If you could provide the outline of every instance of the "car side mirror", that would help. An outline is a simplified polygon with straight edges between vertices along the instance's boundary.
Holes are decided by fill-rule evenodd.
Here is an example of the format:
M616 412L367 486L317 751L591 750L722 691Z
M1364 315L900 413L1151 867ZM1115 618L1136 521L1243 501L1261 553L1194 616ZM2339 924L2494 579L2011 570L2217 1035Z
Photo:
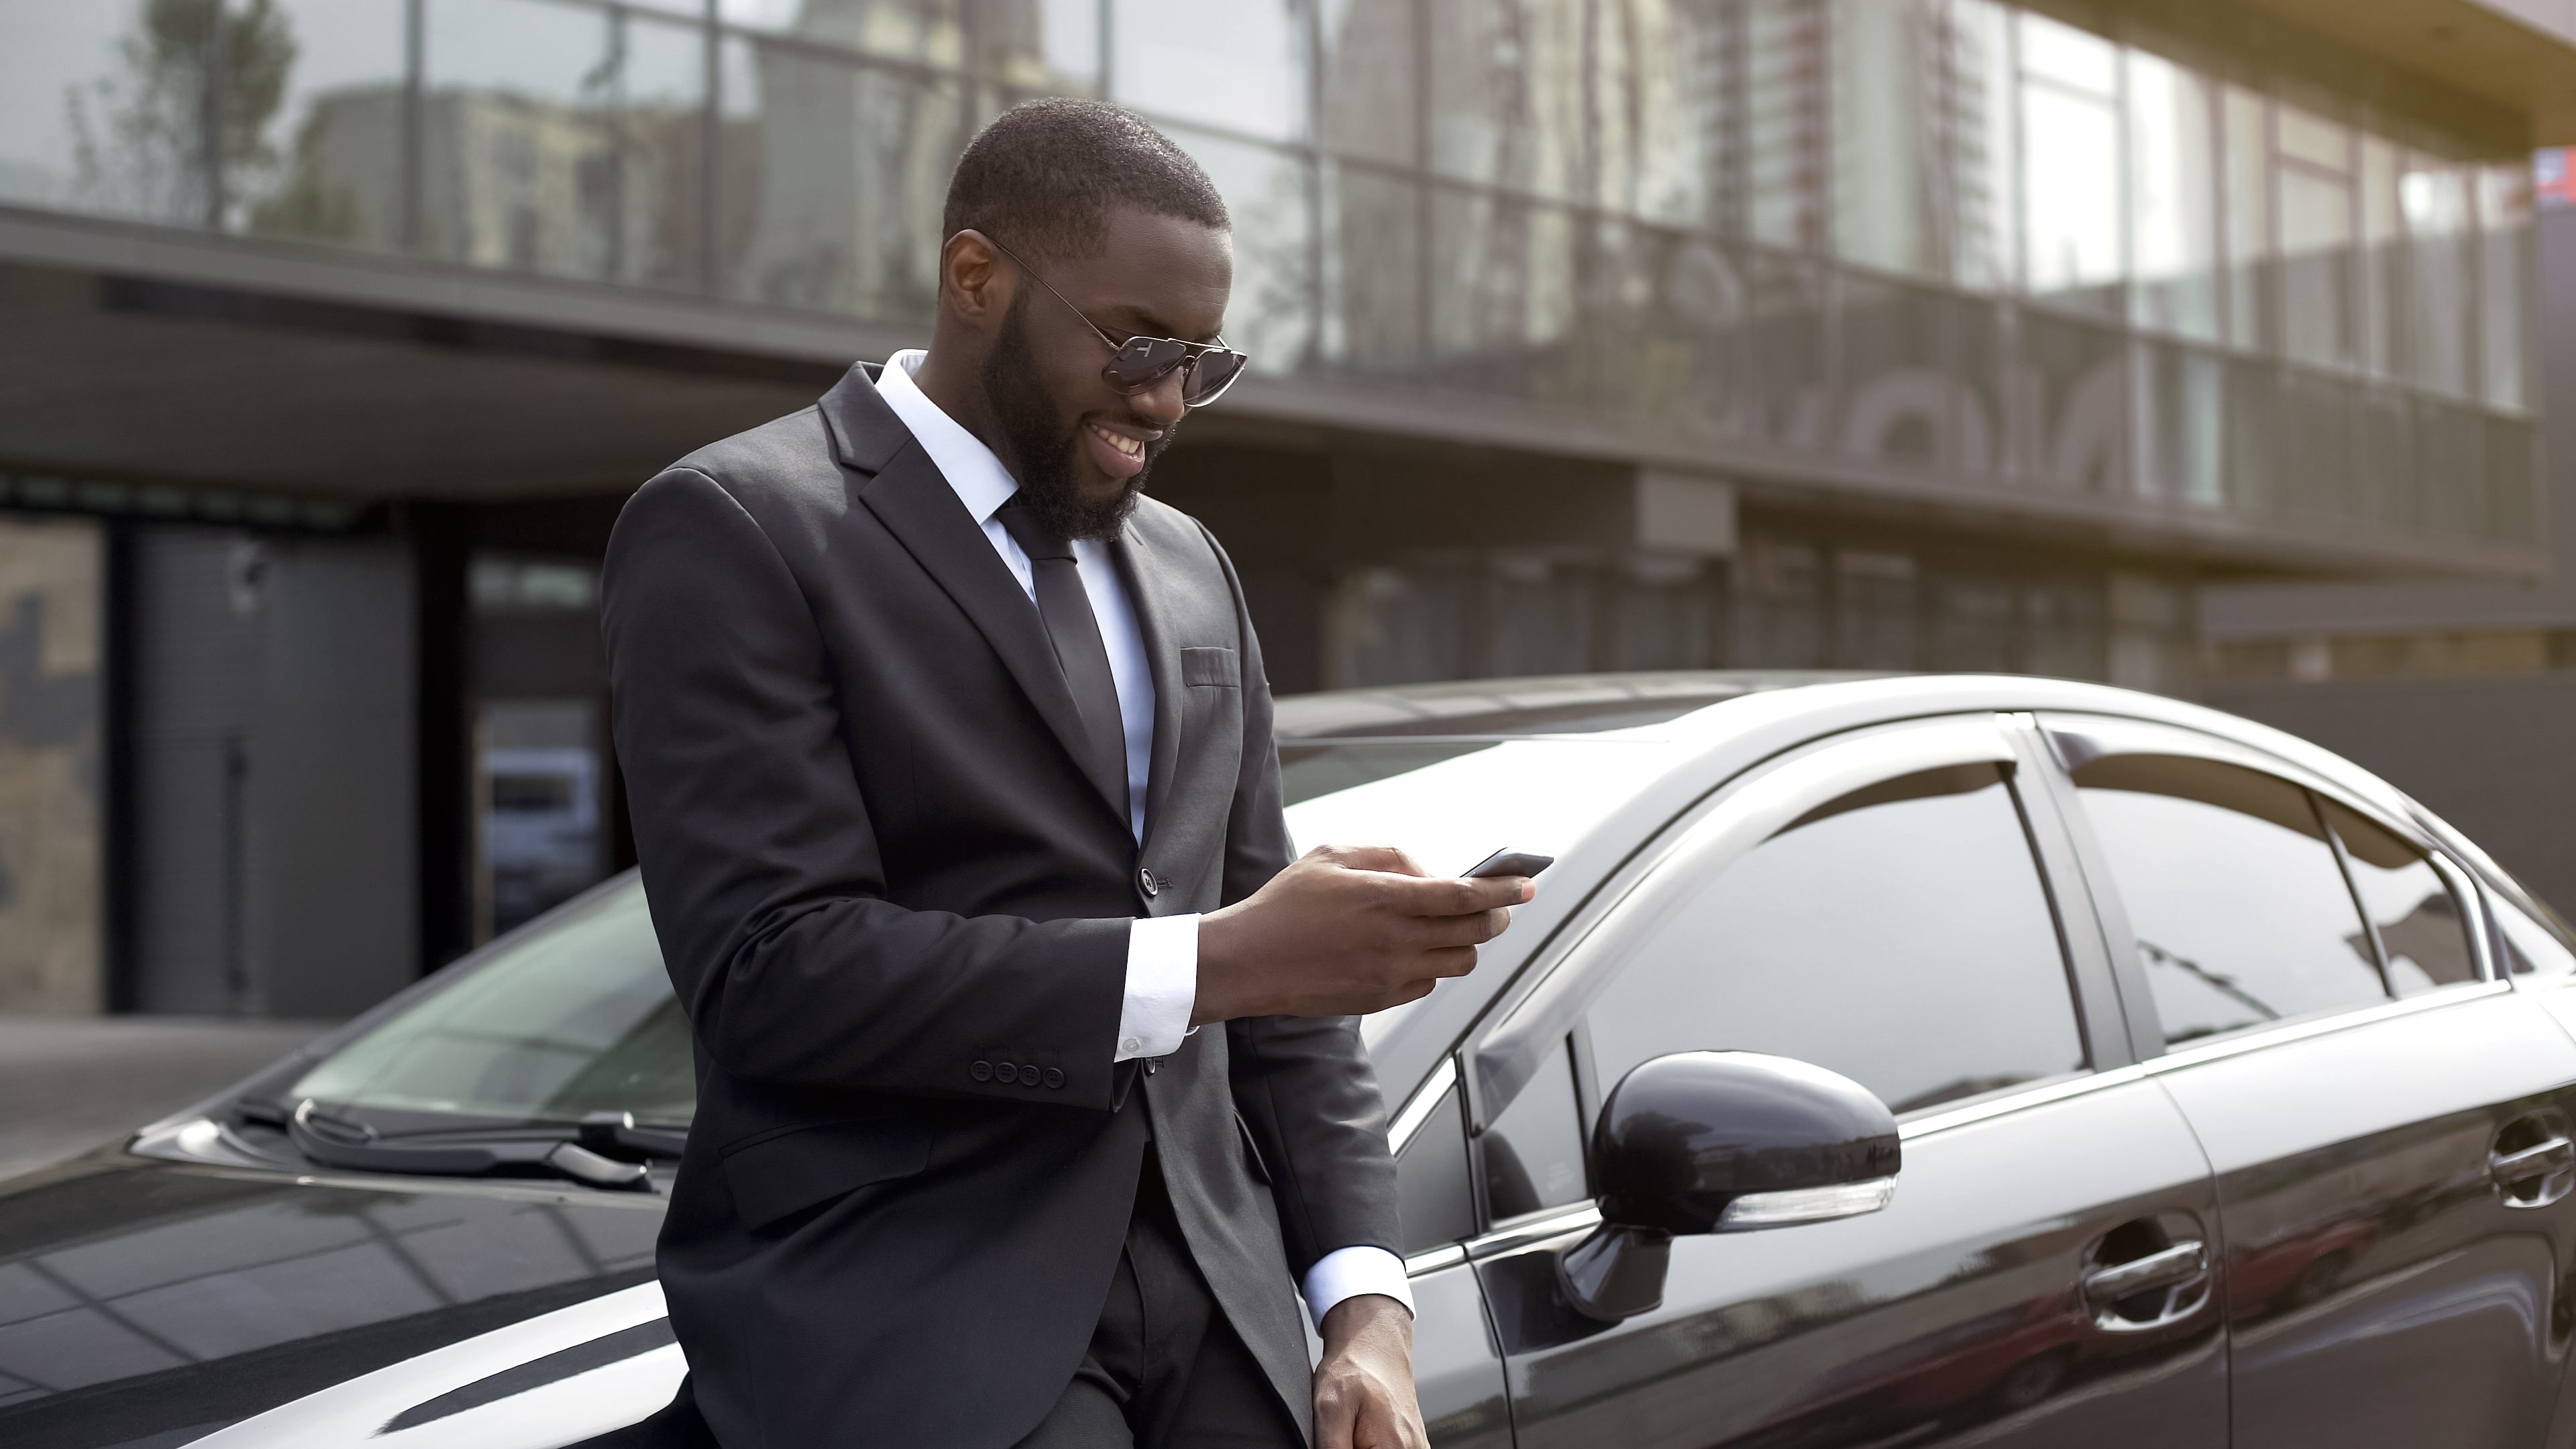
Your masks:
M1880 1211L1891 1201L1902 1155L1895 1115L1870 1092L1846 1077L1794 1059L1746 1052L1690 1052L1657 1057L1633 1068L1604 1101L1593 1135L1590 1161L1603 1218L1599 1228L1557 1257L1556 1279L1570 1306L1588 1318L1615 1322L1660 1307L1672 1236L1767 1229Z

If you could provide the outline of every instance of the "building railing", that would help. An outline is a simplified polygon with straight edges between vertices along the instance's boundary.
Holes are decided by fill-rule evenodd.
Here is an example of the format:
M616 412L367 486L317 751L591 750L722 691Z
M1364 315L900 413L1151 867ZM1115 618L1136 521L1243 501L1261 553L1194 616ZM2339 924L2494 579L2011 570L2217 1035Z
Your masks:
M2330 93L2253 85L1982 0L1896 0L1858 9L1787 0L1687 6L1452 6L1417 0L1190 5L1168 0L163 0L149 5L0 0L0 200L927 326L948 166L982 120L1035 93L1104 93L1141 107L1204 163L1236 213L1239 276L1227 333L1273 376L1514 405L1646 433L1725 468L1843 462L1994 494L2048 492L2295 527L2310 519L2389 538L2524 545L2536 529L2528 175L2510 150Z

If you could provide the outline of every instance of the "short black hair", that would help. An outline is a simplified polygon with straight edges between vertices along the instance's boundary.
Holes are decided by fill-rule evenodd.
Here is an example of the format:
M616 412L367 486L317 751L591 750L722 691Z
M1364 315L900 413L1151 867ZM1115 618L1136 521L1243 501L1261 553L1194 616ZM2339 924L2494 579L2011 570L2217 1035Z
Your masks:
M1104 242L1110 206L1119 204L1228 231L1231 220L1220 194L1198 163L1168 137L1131 110L1099 101L1059 97L1027 101L996 118L968 143L952 174L943 212L943 240L971 227L1032 261L1092 256Z

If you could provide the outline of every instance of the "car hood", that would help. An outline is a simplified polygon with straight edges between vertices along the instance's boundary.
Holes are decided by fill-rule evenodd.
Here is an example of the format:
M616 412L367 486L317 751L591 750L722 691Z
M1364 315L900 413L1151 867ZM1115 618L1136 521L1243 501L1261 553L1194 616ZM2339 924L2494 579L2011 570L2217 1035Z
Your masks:
M552 1312L651 1282L661 1199L534 1184L307 1176L168 1163L109 1150L0 1185L0 1441L19 1449L152 1449L179 1445L346 1382Z

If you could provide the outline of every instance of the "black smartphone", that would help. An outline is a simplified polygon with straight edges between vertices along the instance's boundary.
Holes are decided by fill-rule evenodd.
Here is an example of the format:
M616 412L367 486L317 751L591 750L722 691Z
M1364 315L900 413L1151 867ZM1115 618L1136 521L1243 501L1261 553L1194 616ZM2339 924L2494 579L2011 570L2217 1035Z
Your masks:
M1551 865L1555 857L1506 848L1497 851L1463 874L1467 878L1535 877Z

